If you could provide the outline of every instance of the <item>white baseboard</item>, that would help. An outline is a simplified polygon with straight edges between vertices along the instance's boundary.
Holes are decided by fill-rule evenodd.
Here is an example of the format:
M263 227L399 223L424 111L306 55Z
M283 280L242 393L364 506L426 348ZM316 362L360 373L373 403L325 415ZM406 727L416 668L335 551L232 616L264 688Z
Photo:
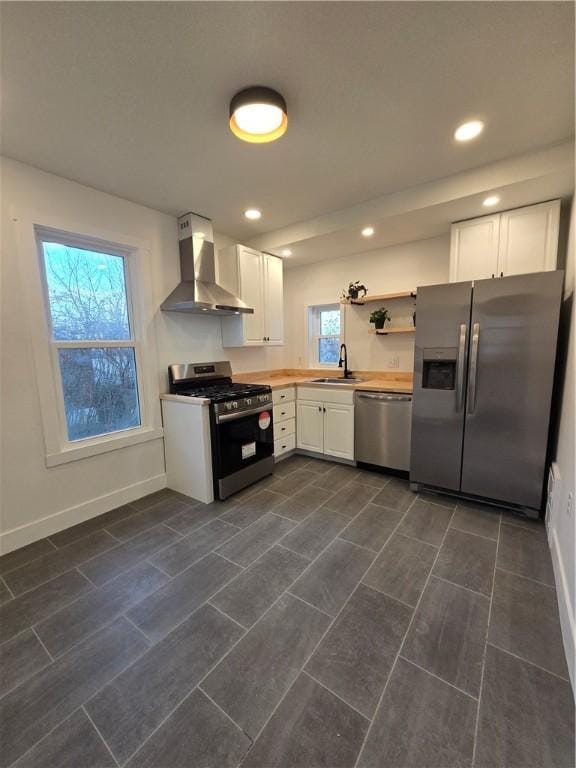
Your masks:
M4 554L85 521L165 487L167 483L166 474L163 473L143 481L127 486L116 491L90 500L19 527L3 532L0 536L0 553Z
M573 691L576 695L576 671L575 667L576 651L576 637L574 609L571 602L566 575L565 565L563 561L555 528L551 527L549 531L549 543L555 576L556 587L563 641Z

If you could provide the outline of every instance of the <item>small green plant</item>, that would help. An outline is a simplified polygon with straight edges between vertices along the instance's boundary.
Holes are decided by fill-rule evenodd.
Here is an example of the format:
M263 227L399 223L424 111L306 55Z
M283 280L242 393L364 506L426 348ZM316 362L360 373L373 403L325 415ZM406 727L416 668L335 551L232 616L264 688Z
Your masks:
M390 319L389 316L389 310L384 307L378 309L373 311L370 315L369 321L375 325L375 329L380 329L384 328L385 322Z
M367 293L367 288L362 284L358 281L353 282L355 283L350 282L348 288L343 290L342 295L342 299L347 300L355 300L359 298L360 292L365 297Z

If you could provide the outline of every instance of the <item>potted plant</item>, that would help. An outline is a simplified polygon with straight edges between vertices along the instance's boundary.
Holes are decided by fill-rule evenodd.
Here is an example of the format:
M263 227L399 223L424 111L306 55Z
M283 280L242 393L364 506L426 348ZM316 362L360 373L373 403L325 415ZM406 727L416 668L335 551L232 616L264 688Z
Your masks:
M342 298L346 300L355 300L359 298L361 292L363 296L367 296L367 288L362 284L358 281L349 283L348 288L343 290L342 294Z
M386 308L382 307L378 309L373 311L370 315L369 321L374 324L376 330L380 330L384 328L385 322L390 319L389 316L389 312Z

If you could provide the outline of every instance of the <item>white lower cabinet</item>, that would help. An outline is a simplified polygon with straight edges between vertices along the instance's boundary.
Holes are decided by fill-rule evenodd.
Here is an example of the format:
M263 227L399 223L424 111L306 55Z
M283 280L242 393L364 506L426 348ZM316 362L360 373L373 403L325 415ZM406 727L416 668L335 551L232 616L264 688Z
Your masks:
M273 407L274 455L276 460L294 450L296 446L296 422L295 387L288 387L282 389L273 391Z
M354 416L353 391L336 390L332 391L317 388L307 387L298 389L296 429L297 433L296 445L300 449L324 454L347 460L354 460Z
M327 403L324 406L324 453L336 457L353 460L354 458L354 405L338 405Z
M296 436L294 433L283 438L276 439L274 442L274 456L276 460L277 460L286 454L294 450L296 446Z
M323 453L324 451L324 424L323 403L312 401L299 401L297 405L297 447L303 449Z

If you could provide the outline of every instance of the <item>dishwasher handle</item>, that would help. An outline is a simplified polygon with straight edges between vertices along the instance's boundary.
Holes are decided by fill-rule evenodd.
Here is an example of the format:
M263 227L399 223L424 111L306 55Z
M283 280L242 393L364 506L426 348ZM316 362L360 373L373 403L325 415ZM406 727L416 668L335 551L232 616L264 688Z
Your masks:
M357 398L383 402L412 402L412 395L402 394L374 393L367 393L363 392L361 393L357 393Z

